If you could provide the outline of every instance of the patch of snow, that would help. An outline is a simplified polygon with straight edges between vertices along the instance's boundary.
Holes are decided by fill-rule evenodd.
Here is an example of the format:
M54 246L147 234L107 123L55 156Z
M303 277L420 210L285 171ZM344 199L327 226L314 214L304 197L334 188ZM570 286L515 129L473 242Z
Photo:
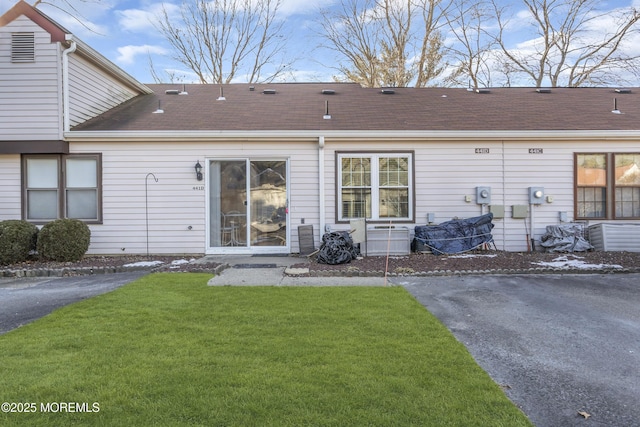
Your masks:
M152 267L160 265L164 263L163 261L142 261L138 262L129 264L125 264L124 267Z
M467 259L468 258L483 257L492 258L498 256L494 254L492 255L488 255L468 254L460 254L462 255L457 255L449 256L449 258Z
M171 263L171 265L175 265L177 266L185 264L188 264L193 261L193 259L191 260L181 259L179 260L173 260Z
M554 268L567 269L573 268L574 269L597 269L610 268L619 269L623 268L622 266L613 264L587 264L586 262L582 261L583 257L573 256L573 259L571 259L567 256L560 256L560 257L553 259L552 262L537 262L532 264Z

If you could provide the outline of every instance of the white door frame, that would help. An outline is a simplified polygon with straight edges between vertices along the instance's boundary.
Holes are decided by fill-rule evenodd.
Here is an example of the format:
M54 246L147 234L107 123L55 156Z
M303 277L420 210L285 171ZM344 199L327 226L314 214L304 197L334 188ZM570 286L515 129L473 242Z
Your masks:
M212 156L205 158L204 172L205 172L205 195L206 200L205 207L205 220L206 244L205 253L208 255L225 255L236 254L240 255L267 254L291 254L291 225L290 216L288 209L290 198L290 158L254 157L226 157ZM247 175L245 192L248 196L246 201L247 217L247 225L251 222L250 202L251 192L250 165L252 161L277 161L286 161L286 198L287 202L286 223L286 244L282 246L252 246L249 241L248 244L243 246L219 246L213 247L211 240L212 233L211 226L211 191L213 190L211 180L213 178L210 167L212 161L245 161L247 166L246 169ZM250 230L245 229L250 236Z

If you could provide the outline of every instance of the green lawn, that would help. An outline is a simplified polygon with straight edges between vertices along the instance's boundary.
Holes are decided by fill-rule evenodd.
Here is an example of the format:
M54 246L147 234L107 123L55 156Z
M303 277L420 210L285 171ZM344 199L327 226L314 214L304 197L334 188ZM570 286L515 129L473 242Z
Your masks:
M35 403L37 413L0 413L0 425L213 426L525 426L531 425L449 331L401 287L207 287L208 274L152 274L113 292L60 309L49 316L0 337L0 402ZM99 412L66 412L60 402L86 403L85 407ZM48 402L50 413L41 412Z

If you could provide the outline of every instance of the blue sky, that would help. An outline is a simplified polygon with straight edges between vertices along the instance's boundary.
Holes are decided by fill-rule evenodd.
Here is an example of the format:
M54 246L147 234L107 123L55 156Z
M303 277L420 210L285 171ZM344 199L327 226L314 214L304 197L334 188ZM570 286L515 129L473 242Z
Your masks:
M170 49L167 43L150 21L161 11L162 2L151 0L71 0L83 17L83 21L91 31L69 16L48 5L41 5L40 9L117 65L142 82L153 83L149 63L149 55L152 59L156 70L180 70L185 68L172 61L169 55ZM335 56L331 52L318 48L322 41L316 36L318 11L322 8L330 8L336 4L336 0L283 0L280 16L285 22L285 29L291 36L290 41L287 45L288 57L298 59L287 79L293 81L331 81L334 73L330 66L335 63ZM613 0L601 2L601 7L605 10L631 6L640 7L640 0ZM526 49L531 40L514 30L510 39L512 47ZM0 15L14 4L17 0L0 0ZM595 34L610 23L603 20L600 24L596 23L592 30ZM629 45L631 49L640 49L640 38ZM68 6L60 0L48 0L64 8ZM164 3L175 7L180 4L179 0ZM507 0L501 0L506 4L517 3Z

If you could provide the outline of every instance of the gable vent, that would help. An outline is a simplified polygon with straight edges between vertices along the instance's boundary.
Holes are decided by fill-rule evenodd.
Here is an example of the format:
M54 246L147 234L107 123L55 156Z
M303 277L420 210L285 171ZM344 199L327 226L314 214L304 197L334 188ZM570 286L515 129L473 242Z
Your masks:
M11 61L14 63L20 63L35 62L35 40L33 32L20 32L18 33L12 33L11 44Z

